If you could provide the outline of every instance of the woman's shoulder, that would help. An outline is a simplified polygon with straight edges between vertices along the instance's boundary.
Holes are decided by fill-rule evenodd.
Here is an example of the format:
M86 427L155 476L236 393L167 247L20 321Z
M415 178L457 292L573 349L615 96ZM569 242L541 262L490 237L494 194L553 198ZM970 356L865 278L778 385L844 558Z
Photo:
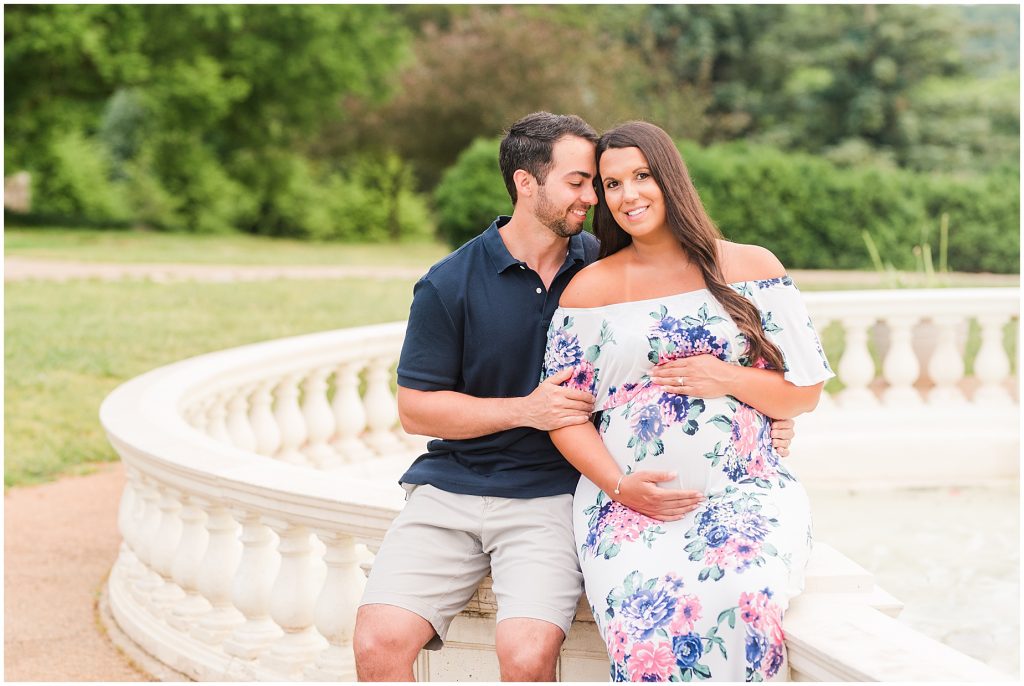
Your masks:
M621 283L622 269L619 259L614 254L597 261L579 271L571 280L561 295L559 306L564 307L580 308L599 307L613 301L617 290L616 285Z
M758 245L734 243L726 240L719 240L718 244L721 267L726 283L737 283L747 281L764 280L778 278L786 275L785 268L775 255L768 249Z

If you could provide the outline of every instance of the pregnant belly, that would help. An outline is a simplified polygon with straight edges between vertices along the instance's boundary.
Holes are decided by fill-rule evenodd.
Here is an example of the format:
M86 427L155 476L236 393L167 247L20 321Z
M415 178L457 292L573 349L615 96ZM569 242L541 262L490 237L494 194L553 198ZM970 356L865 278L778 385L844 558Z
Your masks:
M752 408L730 397L705 399L659 393L603 412L599 427L606 446L622 469L676 471L679 476L679 488L705 491L722 486L726 483L747 483L766 488L771 481L792 476L779 465L777 457L771 449L770 420Z

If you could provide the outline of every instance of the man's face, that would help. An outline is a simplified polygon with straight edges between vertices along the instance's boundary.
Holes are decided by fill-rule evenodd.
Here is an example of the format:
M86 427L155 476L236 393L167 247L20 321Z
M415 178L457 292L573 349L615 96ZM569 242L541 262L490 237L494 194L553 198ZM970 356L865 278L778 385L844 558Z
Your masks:
M597 204L597 196L592 184L596 172L595 159L595 145L585 139L573 136L568 136L556 141L552 151L552 162L544 183L539 185L533 212L537 219L559 237L570 237L582 232L588 209Z

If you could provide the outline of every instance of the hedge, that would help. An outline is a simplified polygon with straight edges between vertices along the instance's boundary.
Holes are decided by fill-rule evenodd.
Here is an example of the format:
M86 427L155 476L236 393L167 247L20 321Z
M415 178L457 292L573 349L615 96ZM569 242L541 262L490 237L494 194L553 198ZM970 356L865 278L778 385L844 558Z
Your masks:
M949 214L949 268L958 271L1019 272L1019 169L1007 169L982 177L962 178L873 167L841 168L821 158L737 142L706 147L685 140L679 147L709 213L729 240L767 246L790 268L853 269L873 267L862 234L868 230L885 260L902 269L915 268L914 245L929 242L937 265L940 215ZM497 167L498 139L481 139L474 142L445 173L434 195L442 235L454 248L479 233L498 213L510 211L510 203Z

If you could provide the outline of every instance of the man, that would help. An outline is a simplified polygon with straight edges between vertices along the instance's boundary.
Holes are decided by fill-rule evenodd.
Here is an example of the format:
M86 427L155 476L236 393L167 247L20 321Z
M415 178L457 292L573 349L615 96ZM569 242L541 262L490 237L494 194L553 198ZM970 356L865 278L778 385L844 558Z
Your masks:
M500 145L500 168L514 207L512 217L499 217L486 231L432 267L417 284L398 370L398 406L403 427L411 433L439 436L401 478L409 501L390 529L375 560L357 616L354 645L359 680L409 681L419 649L440 649L451 620L460 612L490 569L498 605L496 647L503 681L553 681L558 654L573 618L582 586L572 527L572 497L579 475L554 448L546 431L589 421L595 399L588 393L559 386L572 374L570 369L537 385L550 321L563 290L575 273L597 258L597 240L582 231L588 209L598 202L594 189L596 132L579 117L537 112L514 123ZM658 487L673 475L643 471L620 500L654 516L661 507L697 506L699 493Z

